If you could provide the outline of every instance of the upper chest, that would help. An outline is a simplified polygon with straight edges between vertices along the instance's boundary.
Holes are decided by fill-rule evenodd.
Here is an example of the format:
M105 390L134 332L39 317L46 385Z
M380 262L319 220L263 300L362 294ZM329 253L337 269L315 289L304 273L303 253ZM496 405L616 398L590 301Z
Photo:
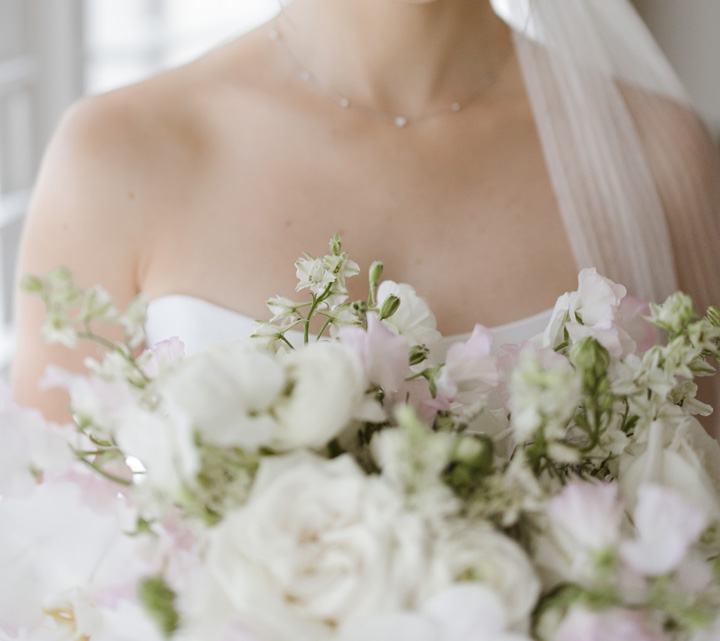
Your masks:
M200 295L251 315L258 315L265 299L276 293L290 294L294 286L293 262L301 252L322 253L330 236L339 231L352 257L364 267L378 259L385 261L387 278L412 282L433 304L440 319L448 315L460 292L472 289L478 298L494 298L501 308L487 321L498 323L548 307L575 273L529 107L513 102L490 108L477 107L399 130L390 123L363 121L351 113L331 114L328 119L308 118L302 108L277 109L271 104L247 110L243 125L220 127L184 181L174 210L163 212L163 242L154 246L143 289L151 296L177 292ZM509 299L523 292L530 276L555 264L560 264L558 280L533 290L539 300L525 297L524 307ZM475 309L452 330L466 330ZM354 293L364 295L361 283Z

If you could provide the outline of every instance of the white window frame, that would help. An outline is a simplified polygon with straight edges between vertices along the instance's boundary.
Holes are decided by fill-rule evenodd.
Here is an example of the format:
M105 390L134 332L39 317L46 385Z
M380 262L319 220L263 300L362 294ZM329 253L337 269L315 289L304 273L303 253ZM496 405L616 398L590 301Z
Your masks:
M26 25L26 38L21 51L10 52L10 56L0 60L0 131L10 129L4 119L10 119L9 112L5 107L14 94L25 93L29 96L27 117L28 131L18 133L25 136L23 152L29 157L31 175L12 188L3 187L3 176L14 175L13 153L3 153L3 145L9 148L9 141L0 139L0 236L8 233L9 228L25 218L34 182L44 148L64 111L83 93L82 0L15 0ZM6 376L13 354L12 310L6 309L4 302L13 290L15 277L14 270L3 269L0 260L0 372ZM9 23L16 17L11 11L10 0L0 0L0 21L4 21L5 28L22 30L23 25Z

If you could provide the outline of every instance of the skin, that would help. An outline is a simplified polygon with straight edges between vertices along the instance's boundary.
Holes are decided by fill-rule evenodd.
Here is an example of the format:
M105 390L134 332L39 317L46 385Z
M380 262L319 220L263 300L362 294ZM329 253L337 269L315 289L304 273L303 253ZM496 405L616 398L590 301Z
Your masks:
M549 309L559 294L575 288L577 271L551 186L518 64L511 51L509 31L487 3L468 0L401 2L394 0L295 0L278 23L285 45L321 82L362 105L389 113L426 114L462 100L477 91L483 72L502 64L492 86L464 109L397 129L391 122L360 109L343 109L314 85L303 82L288 55L264 27L214 51L191 64L130 87L81 101L68 112L46 154L22 245L19 274L42 273L61 263L69 266L81 287L101 283L123 307L140 291L150 299L173 293L196 296L254 318L267 318L265 300L274 294L293 295L296 282L293 264L302 251L322 255L332 234L340 231L345 247L364 269L376 258L386 262L385 278L411 282L436 312L439 330L447 334L468 332L477 321L492 327ZM67 416L64 392L40 392L35 385L49 362L77 372L94 348L75 351L43 345L38 336L44 310L38 301L19 295L17 309L18 344L12 381L16 400L60 421ZM364 296L363 284L350 281L351 295Z

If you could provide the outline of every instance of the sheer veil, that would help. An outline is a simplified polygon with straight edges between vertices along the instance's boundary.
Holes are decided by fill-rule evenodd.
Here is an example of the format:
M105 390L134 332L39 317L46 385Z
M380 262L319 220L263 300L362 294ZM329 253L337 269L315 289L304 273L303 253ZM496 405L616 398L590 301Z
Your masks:
M679 287L691 293L702 307L720 299L720 157L680 82L629 0L490 0L497 14L513 28L516 48L554 188L578 267L595 266L603 274L625 284L633 295L659 301Z

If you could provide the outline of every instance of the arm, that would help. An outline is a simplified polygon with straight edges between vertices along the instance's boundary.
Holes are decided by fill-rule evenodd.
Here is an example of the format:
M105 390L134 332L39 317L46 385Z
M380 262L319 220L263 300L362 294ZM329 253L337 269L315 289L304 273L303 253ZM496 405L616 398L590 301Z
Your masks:
M23 237L18 266L18 278L30 273L41 274L61 264L70 268L77 283L84 288L100 284L113 296L122 309L138 293L146 238L146 225L138 205L146 177L142 176L143 165L138 122L130 107L113 95L81 101L66 115L49 147L41 169ZM14 398L20 404L39 408L52 420L67 421L67 395L61 391L39 391L37 384L49 363L72 371L82 371L84 357L100 355L99 347L92 345L83 345L75 351L60 345L47 346L39 335L45 309L39 300L17 292L15 309L16 349L11 378ZM107 331L104 336L113 340L120 338Z

